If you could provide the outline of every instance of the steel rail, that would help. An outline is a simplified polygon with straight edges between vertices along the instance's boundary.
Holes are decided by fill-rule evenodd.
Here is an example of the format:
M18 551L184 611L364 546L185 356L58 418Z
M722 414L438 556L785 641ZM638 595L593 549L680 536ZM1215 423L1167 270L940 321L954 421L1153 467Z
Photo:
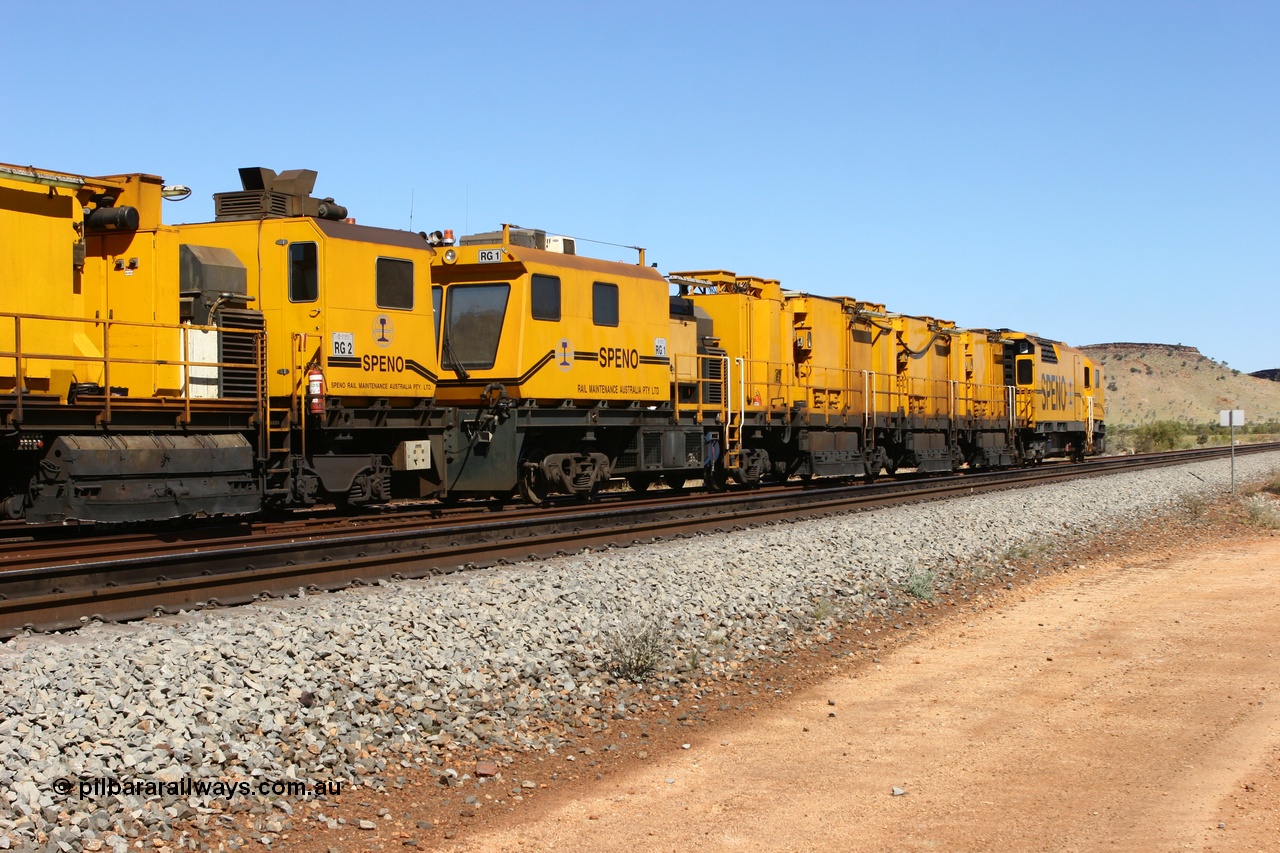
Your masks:
M879 507L1225 457L1229 447L1096 459L1088 462L899 480L869 485L810 483L803 489L735 490L728 493L671 496L663 500L602 502L461 519L406 516L388 524L326 531L280 529L275 536L252 535L224 542L203 540L157 553L119 552L0 571L0 638L21 633L75 627L90 619L125 620L186 609L236 604L262 597L294 594L301 589L333 589L390 578L412 578L552 556L586 548L611 547ZM1278 449L1279 445L1237 446L1237 455Z

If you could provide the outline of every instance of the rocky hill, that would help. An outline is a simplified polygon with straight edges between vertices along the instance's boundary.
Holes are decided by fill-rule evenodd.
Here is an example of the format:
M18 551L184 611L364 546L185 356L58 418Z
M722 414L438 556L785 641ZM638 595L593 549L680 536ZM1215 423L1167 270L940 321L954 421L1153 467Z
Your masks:
M1178 345L1135 343L1105 343L1080 348L1101 363L1107 390L1107 424L1119 427L1169 420L1197 424L1217 424L1219 411L1223 409L1244 409L1247 424L1280 420L1280 383L1242 373L1203 355L1194 347Z

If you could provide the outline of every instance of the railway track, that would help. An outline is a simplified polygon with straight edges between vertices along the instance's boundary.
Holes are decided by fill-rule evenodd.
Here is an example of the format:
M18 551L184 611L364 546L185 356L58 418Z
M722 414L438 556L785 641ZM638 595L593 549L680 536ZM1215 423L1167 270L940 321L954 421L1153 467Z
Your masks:
M644 501L611 495L594 504L571 503L541 508L511 507L501 512L430 509L344 519L307 519L75 539L42 539L37 530L25 537L7 527L0 541L0 636L77 627L89 619L124 620L183 610L232 605L264 597L295 594L299 589L324 590L394 578L413 578L552 556L586 548L613 547L844 512L1227 456L1229 447L1091 460L1085 463L908 479L870 485L823 484L711 494L648 495ZM1278 444L1237 447L1238 455L1278 449Z

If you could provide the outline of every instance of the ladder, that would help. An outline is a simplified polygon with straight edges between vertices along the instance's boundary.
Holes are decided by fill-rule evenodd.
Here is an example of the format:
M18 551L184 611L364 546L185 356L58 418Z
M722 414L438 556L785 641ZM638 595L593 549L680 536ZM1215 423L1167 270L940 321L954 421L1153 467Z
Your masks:
M725 382L726 386L725 439L723 462L725 470L731 471L742 467L742 420L746 404L745 367L743 358L735 358L731 364L726 356ZM734 390L732 379L732 369L734 363L738 368L738 392L739 405L735 411L732 403Z
M293 448L294 410L292 406L287 408L276 406L268 399L266 406L264 463L268 466L265 470L264 497L288 497L291 491L288 485L291 473L287 465L287 461ZM289 401L296 401L296 393Z
M287 398L275 398L269 395L264 387L264 402L265 416L264 425L265 445L263 459L267 467L265 471L264 497L289 497L292 472L288 466L288 459L295 454L305 455L305 434L301 392L305 379L300 356L304 351L308 335L294 332L291 350L291 388Z
M1095 425L1094 404L1094 398L1091 396L1086 397L1087 403L1086 442L1086 451L1092 453L1094 448Z

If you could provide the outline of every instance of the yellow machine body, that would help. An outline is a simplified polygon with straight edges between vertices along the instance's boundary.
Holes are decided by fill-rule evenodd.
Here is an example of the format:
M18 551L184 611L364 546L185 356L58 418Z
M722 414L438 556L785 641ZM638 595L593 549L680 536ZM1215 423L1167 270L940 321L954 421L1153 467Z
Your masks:
M874 336L872 365L874 393L871 406L874 413L897 417L910 417L934 420L950 418L953 409L952 336L955 325L949 321L903 315L890 315L872 322L873 329L880 334Z
M999 336L982 330L960 330L951 336L952 374L956 379L954 387L955 413L960 425L972 428L990 424L1003 424L1010 428L1014 426L1009 414L1013 390L1004 383L1003 367L1004 349Z
M710 268L663 276L639 258L636 264L579 256L573 239L510 226L453 243L452 232L421 234L357 225L333 199L312 197L315 171L241 168L242 191L215 194L215 222L164 225L161 200L184 192L147 173L91 177L0 165L0 419L8 428L1 436L0 514L32 520L124 521L254 513L267 506L374 505L402 497L510 497L517 492L536 505L555 492L589 497L610 480L624 479L636 490L700 479L710 488L818 475L870 477L908 467L927 472L1017 464L1104 448L1104 378L1096 362L1062 343L1008 330L962 330L950 321L889 313L882 304L784 290L777 280Z
M0 312L0 352L12 355L0 358L0 393L22 387L26 392L66 399L74 387L113 388L113 395L149 398L179 396L185 393L183 362L185 331L180 326L174 232L160 223L161 179L145 174L91 177L0 166L0 228L6 236L0 266L6 290ZM132 215L131 227L95 228L92 224L100 213Z
M794 400L796 385L791 355L786 349L784 308L782 290L777 280L737 275L725 270L699 270L671 273L672 280L685 282L693 289L688 298L712 320L719 348L727 354L730 401L737 411L786 411Z
M1080 351L1064 344L1024 333L1001 330L1006 349L1006 378L1016 389L1015 417L1020 428L1039 434L1066 433L1083 434L1087 450L1093 450L1095 425L1105 420L1104 378L1099 365Z
M869 408L875 332L857 313L857 301L843 297L826 297L800 293L788 293L786 304L791 323L790 331L798 393L793 398L804 405L805 419L854 418L860 426Z
M567 401L580 405L655 404L671 400L669 291L664 277L649 267L562 253L515 243L508 237L462 245L439 252L432 271L433 301L438 315L440 380L436 396L440 403L473 406L505 394L507 399L557 405Z
M434 352L435 331L430 296L430 271L434 250L417 234L302 216L246 221L228 221L177 226L183 246L229 249L246 269L248 295L265 320L268 345L268 395L275 399L304 395L308 369L322 368L326 394L346 398L353 406L370 399L387 400L390 406L414 405L434 396L438 367Z

